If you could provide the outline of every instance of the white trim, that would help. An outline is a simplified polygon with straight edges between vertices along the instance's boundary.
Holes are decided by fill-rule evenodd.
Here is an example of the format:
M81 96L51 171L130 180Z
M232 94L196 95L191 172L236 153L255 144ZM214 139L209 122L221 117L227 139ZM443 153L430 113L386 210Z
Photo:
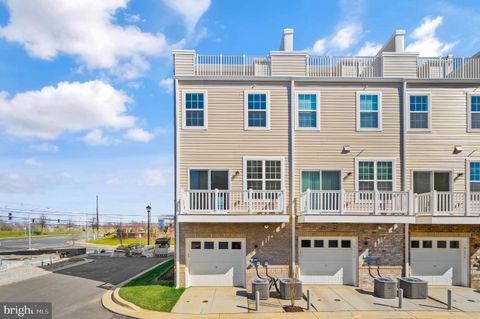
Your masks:
M412 215L411 216L403 215L364 215L342 214L333 215L311 214L306 214L298 216L298 222L301 223L360 223L383 224L381 223L415 224L416 217Z
M407 132L431 132L432 130L432 104L431 93L429 92L407 92L407 112L406 116L407 124ZM410 110L410 96L427 96L427 105L428 127L426 128L411 128L410 115L411 111ZM424 112L420 112L418 113L422 113Z
M377 162L386 161L391 161L392 163L392 191L395 191L397 189L396 184L396 158L390 157L355 157L355 191L359 191L359 173L358 162L363 161L370 161L374 162L374 190L377 190L377 181L378 183L377 176L376 164Z
M187 182L188 190L191 190L190 181L190 172L193 170L204 170L208 171L208 190L214 190L212 189L211 188L211 175L210 175L212 171L227 171L228 177L228 189L226 190L231 190L231 180L230 169L226 168L213 168L195 167L189 167L187 170Z
M321 177L321 173L324 172L340 172L340 190L344 189L343 188L343 169L337 168L323 168L319 169L313 168L314 169L308 168L305 169L301 168L300 171L300 181L299 190L301 195L302 193L302 185L303 185L302 181L302 176L303 172L319 172L320 174L320 179ZM322 181L323 180L320 180L320 184Z
M291 217L287 214L217 214L208 212L210 213L198 214L179 214L177 217L179 223L288 223Z
M243 166L243 190L247 190L247 161L250 160L255 160L262 161L262 189L265 190L265 161L268 160L273 160L280 161L281 163L281 178L280 182L281 182L280 190L284 190L285 184L284 157L280 157L260 156L244 156L242 159L243 163L242 168Z
M320 119L321 121L321 104L320 100L321 96L320 92L316 91L297 91L295 94L295 113L294 117L295 121L295 129L298 130L305 130L309 131L313 130L316 131L320 130L321 126ZM316 127L300 127L299 124L299 113L300 111L298 106L299 96L300 95L316 95L316 110L315 108L316 116ZM310 112L312 111L307 111Z
M189 276L189 271L190 257L189 253L191 245L190 245L192 241L226 241L230 242L235 241L241 241L242 245L241 251L246 258L246 238L242 237L236 238L237 237L225 238L221 237L201 238L193 238L189 237L185 239L185 287L190 287ZM243 277L242 279L243 283L243 287L246 287L246 264L244 261L243 266L243 272L242 270ZM214 286L214 284L211 285Z
M471 113L472 115L471 106L471 97L474 96L480 96L480 93L467 93L467 132L474 133L480 133L480 128L472 128L471 125Z
M208 129L208 92L205 90L193 90L187 89L189 90L182 90L182 129L187 130L204 130ZM200 93L204 95L204 106L203 110L204 116L204 125L202 126L186 126L186 94L188 93Z
M270 91L266 90L245 90L244 93L244 130L270 130ZM251 94L265 94L266 96L266 127L249 127L248 124L248 95Z
M382 92L378 91L357 91L356 94L356 131L382 131ZM361 128L360 123L361 125L360 118L360 96L362 96L363 95L377 95L378 97L378 128Z

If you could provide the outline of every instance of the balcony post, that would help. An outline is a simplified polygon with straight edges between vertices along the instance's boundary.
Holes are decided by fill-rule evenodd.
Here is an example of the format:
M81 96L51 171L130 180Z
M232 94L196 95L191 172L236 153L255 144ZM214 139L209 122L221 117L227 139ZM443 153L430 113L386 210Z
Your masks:
M471 196L470 191L467 184L467 189L466 187L464 202L465 216L468 216L470 213L470 206Z
M413 215L415 214L414 199L414 195L413 190L409 190L408 193L408 210L407 214L409 215Z
M216 212L218 209L218 196L219 190L216 188L214 191L214 211Z
M311 209L311 190L309 189L307 189L307 195L306 193L307 198L306 203L306 212L307 214L310 213Z
M340 214L343 214L344 212L344 205L345 193L344 189L341 189L339 195L339 210Z
M181 188L180 193L180 197L179 210L180 214L185 213L185 212L187 209L187 203L186 196L187 198L187 193L186 193L184 188Z
M437 211L437 191L433 190L431 193L431 211L432 215L436 215Z
M243 76L245 76L246 63L245 54L243 54L242 57L242 62Z
M252 209L251 204L252 206L252 200L253 192L251 188L248 191L248 213L252 214Z
M373 196L374 194L374 215L378 215L378 190L375 190Z
M220 70L220 74L219 74L220 76L224 74L222 74L223 70L223 56L224 55L220 54L220 61L219 66Z

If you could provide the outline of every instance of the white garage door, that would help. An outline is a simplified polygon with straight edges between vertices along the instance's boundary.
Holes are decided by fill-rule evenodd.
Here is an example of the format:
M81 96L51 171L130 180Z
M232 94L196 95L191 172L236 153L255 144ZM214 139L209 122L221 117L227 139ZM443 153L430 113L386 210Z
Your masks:
M245 239L230 239L210 238L208 239L187 239L186 245L187 259L187 286L230 286L245 287Z
M304 237L299 239L299 278L306 284L327 284L356 285L357 259L357 239L353 237Z
M467 271L468 265L468 238L461 238L449 237L445 238L435 237L412 237L410 242L411 266L411 272L412 276L421 278L429 282L430 285L453 285L468 286L468 275Z

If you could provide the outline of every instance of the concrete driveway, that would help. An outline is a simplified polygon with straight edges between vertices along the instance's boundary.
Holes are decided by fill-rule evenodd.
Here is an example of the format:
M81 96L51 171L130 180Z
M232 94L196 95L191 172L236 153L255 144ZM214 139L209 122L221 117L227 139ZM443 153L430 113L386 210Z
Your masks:
M463 287L429 287L429 297L432 299L437 300L447 305L447 290L450 289L452 290L452 304L453 308L459 310L468 312L473 311L480 311L480 290L476 290L471 288Z
M175 313L192 314L228 313L244 313L248 312L247 292L244 288L226 287L193 287L187 289L182 295L175 306L171 311Z

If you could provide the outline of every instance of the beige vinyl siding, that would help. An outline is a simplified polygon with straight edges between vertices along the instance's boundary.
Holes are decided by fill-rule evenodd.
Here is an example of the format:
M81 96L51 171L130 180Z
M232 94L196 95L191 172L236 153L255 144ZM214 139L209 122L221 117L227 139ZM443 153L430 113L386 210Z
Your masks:
M307 53L296 53L292 54L286 53L271 53L270 57L271 59L271 72L272 76L306 76L306 69Z
M407 92L423 92L431 94L431 105L432 125L431 132L418 132L408 131L407 136L407 187L412 187L412 170L453 170L453 191L464 191L466 174L465 167L465 158L480 160L480 152L475 150L480 149L480 133L473 133L467 132L467 92L473 92L475 88L467 86L435 84L431 85L409 85ZM461 145L464 150L458 154L453 153L455 145ZM407 110L409 105L407 100Z
M317 131L309 131L295 130L296 198L300 197L301 184L300 173L302 169L342 169L343 188L348 191L353 191L355 187L355 158L392 158L395 162L395 168L396 182L394 187L395 191L400 189L400 133L399 120L401 91L399 85L370 83L366 91L382 92L383 131L356 132L356 91L363 91L365 87L359 84L301 84L295 85L296 93L303 91L320 91L320 113L321 129ZM351 153L342 154L343 145L350 145Z
M194 75L194 71L195 65L194 59L195 55L194 52L178 52L174 53L174 74L177 75Z
M288 186L289 165L288 158L288 109L289 83L257 83L254 88L252 83L216 82L201 81L203 82L179 81L178 128L182 127L182 90L199 90L208 92L208 130L179 130L179 182L180 188L188 189L188 168L230 169L231 190L243 190L243 156L260 157L283 157L284 163L284 189ZM269 91L270 97L270 130L244 130L244 90L253 91ZM238 170L239 175L233 177Z
M418 55L414 54L391 54L383 53L383 76L385 77L402 78L417 78L417 59Z

